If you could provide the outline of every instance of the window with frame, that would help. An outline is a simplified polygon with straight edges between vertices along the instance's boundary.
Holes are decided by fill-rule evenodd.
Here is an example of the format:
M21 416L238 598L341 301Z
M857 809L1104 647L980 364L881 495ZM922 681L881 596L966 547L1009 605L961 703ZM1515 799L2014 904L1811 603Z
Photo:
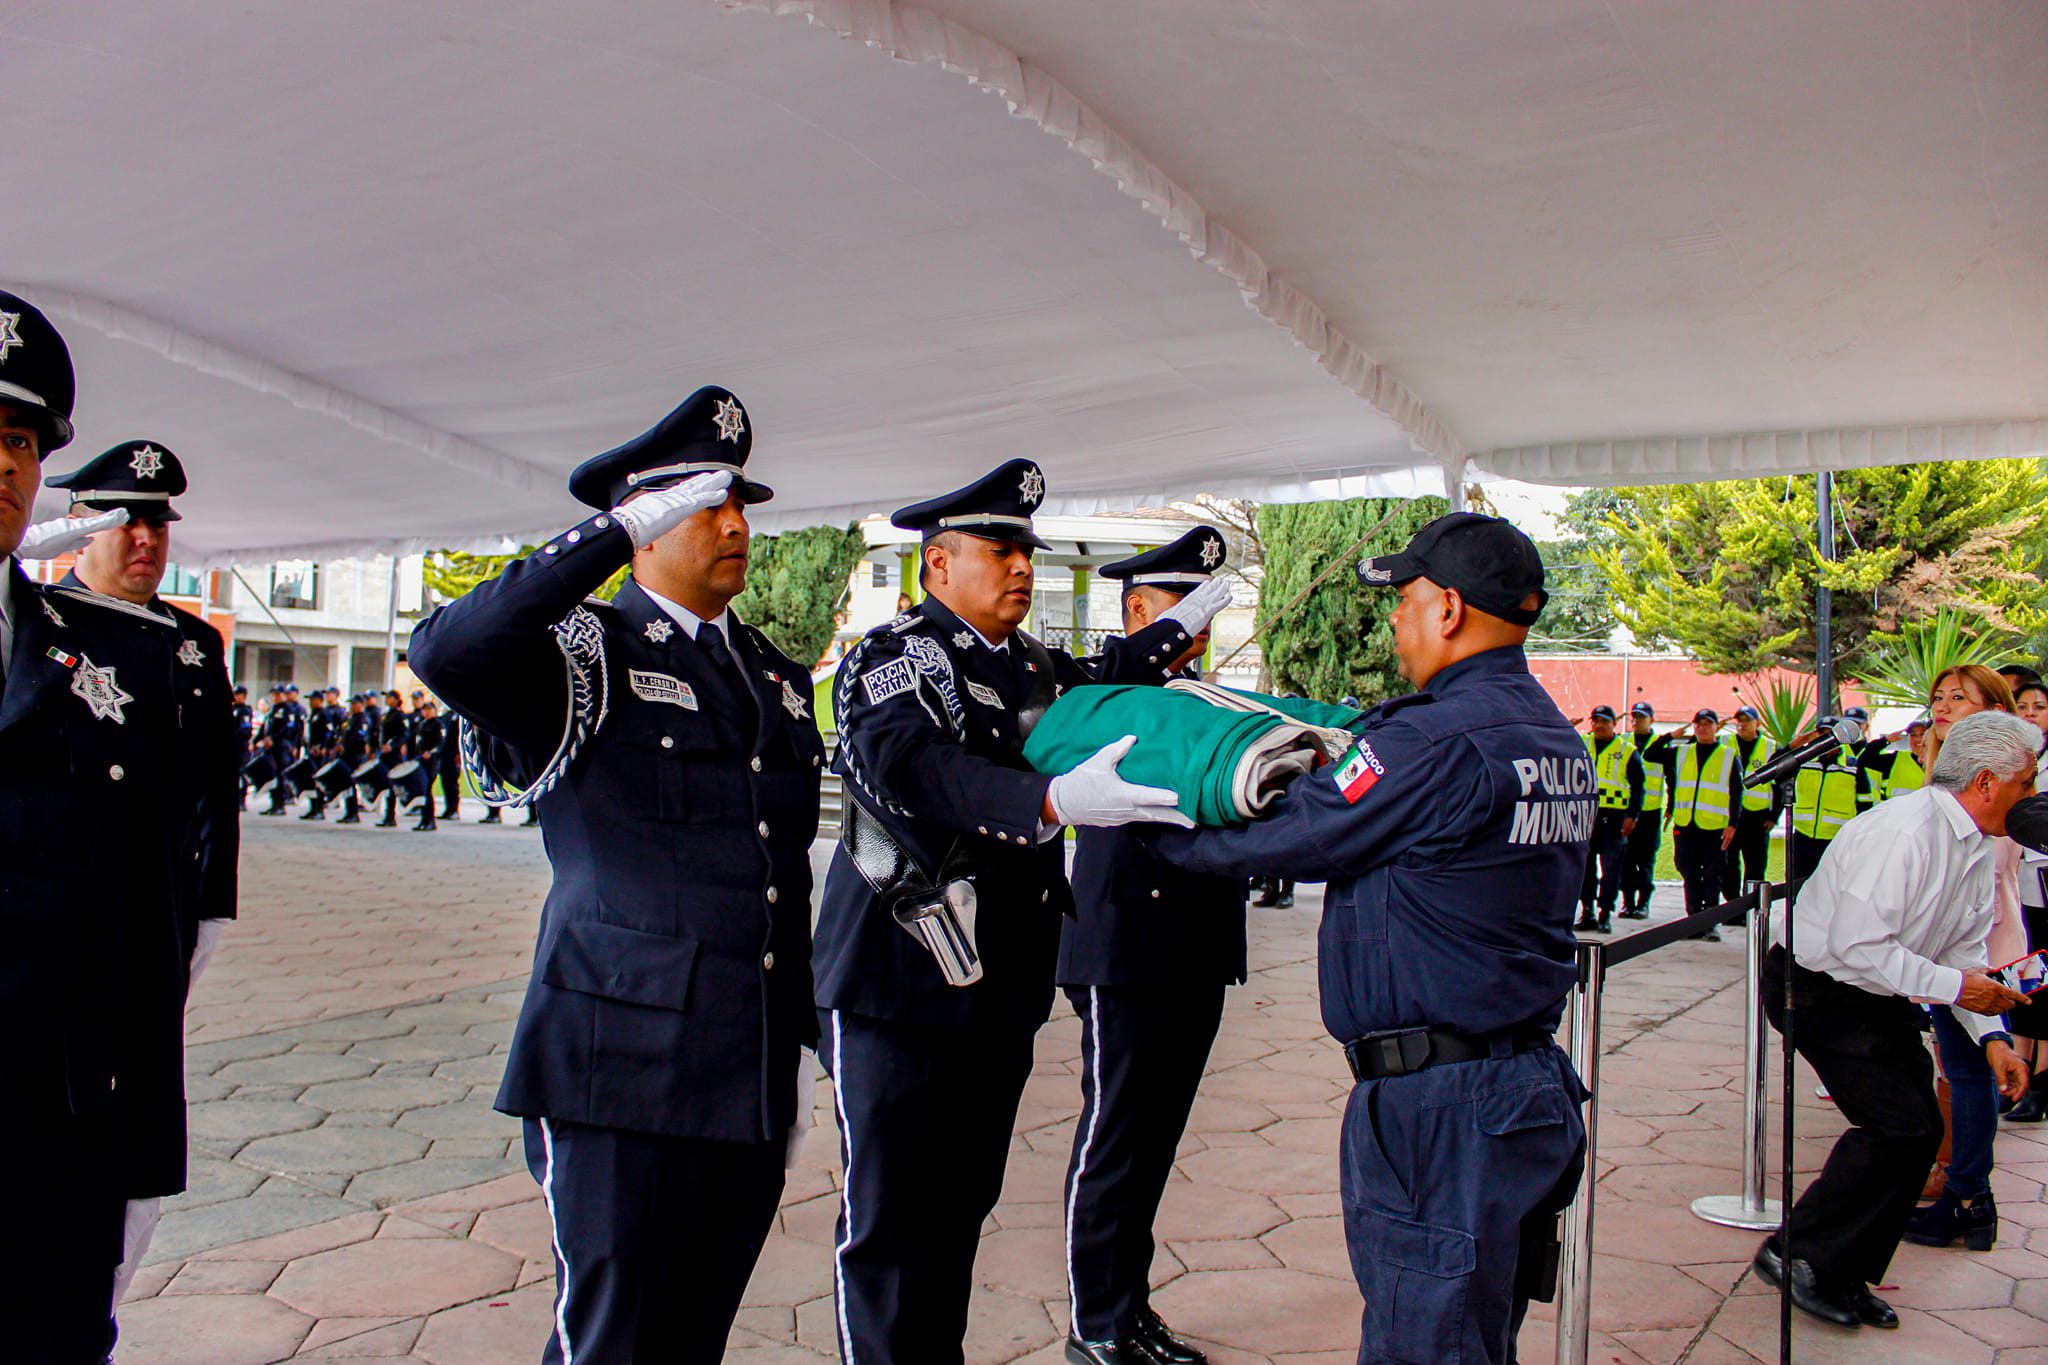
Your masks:
M316 564L304 561L277 562L271 569L270 604L273 609L313 609L317 607L318 574Z

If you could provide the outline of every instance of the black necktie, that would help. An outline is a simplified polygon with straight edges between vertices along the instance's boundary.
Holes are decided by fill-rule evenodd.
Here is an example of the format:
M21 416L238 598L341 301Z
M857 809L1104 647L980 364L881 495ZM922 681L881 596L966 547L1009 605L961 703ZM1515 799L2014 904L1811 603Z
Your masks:
M723 685L734 694L734 700L750 714L753 710L751 689L727 644L723 630L707 623L699 627L697 639L707 660Z

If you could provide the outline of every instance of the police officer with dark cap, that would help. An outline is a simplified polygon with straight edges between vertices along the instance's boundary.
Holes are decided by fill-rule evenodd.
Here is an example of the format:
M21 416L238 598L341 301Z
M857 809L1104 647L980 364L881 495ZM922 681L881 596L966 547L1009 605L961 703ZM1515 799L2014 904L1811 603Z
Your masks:
M462 769L458 736L458 722L453 715L442 716L444 736L437 755L435 773L441 785L443 803L439 819L458 819Z
M1785 802L1780 784L1766 784L1741 790L1735 824L1736 834L1724 858L1722 893L1724 900L1736 900L1746 882L1768 880L1767 863L1771 829ZM1742 772L1753 772L1769 761L1778 749L1776 743L1761 731L1761 714L1754 706L1742 705L1734 713L1736 732L1733 743Z
M1584 1158L1583 1087L1552 1038L1575 978L1572 915L1596 810L1597 780L1583 741L1529 672L1522 645L1546 598L1541 560L1529 539L1503 520L1456 512L1424 526L1402 553L1363 560L1361 581L1400 592L1391 623L1401 674L1421 690L1374 708L1357 743L1340 762L1297 779L1260 817L1241 827L1147 834L1158 852L1188 869L1226 875L1282 865L1302 879L1327 881L1320 947L1322 1011L1357 1080L1342 1124L1342 1196L1347 1244L1365 1303L1360 1361L1510 1362L1528 1301L1553 1292L1557 1214L1571 1199Z
M286 805L297 792L287 773L300 756L305 738L305 718L295 699L296 689L288 684L279 684L273 691L273 703L264 721L264 742L276 767L274 783L271 788L271 805L259 814L269 816L282 816L287 813Z
M1630 707L1631 730L1627 738L1644 768L1645 784L1641 813L1628 837L1625 857L1622 919L1647 919L1655 885L1655 871L1662 840L1663 816L1669 786L1668 769L1675 742L1671 735L1658 735L1654 730L1655 711L1651 703L1641 700Z
M419 702L411 739L413 756L421 765L414 775L414 791L424 793L419 820L414 827L414 832L431 832L437 829L437 823L432 784L440 766L442 749L449 747L444 722L433 699L423 696Z
M1114 768L1134 740L1113 742L1073 772L1052 778L1032 771L1021 757L1025 736L1062 688L1088 682L1159 681L1208 623L1168 606L1157 624L1111 644L1096 674L1018 629L1032 604L1033 552L1044 545L1031 526L1047 487L1038 464L1016 458L958 490L896 511L893 524L920 533L924 602L866 635L843 659L835 682L845 817L820 906L816 954L824 1062L835 1079L845 1176L834 1256L841 1357L862 1364L960 1362L980 1227L999 1197L1015 1113L1033 1063L1033 1036L1050 1015L1062 917L1073 912L1060 826L1180 820L1173 792L1124 782Z
M378 723L378 750L387 770L407 760L411 755L414 715L405 711L403 693L394 687L385 694L385 705ZM375 823L377 828L391 828L397 826L396 811L400 796L399 783L393 781L386 785L384 816Z
M728 609L746 584L747 507L772 495L747 476L752 421L731 391L706 386L643 435L576 468L569 490L598 512L419 624L409 655L415 672L462 717L479 794L487 801L538 801L554 877L497 1107L525 1119L526 1155L552 1218L557 1279L549 1364L720 1360L746 1282L772 1225L791 1144L812 1111L798 1084L813 1077L816 1028L809 963L811 869L823 758L806 669ZM610 603L587 597L629 563L633 574Z
M72 439L73 370L64 340L32 304L0 291L0 906L7 911L8 939L0 970L1 1167L13 1176L0 1207L0 1243L9 1249L0 1290L10 1360L60 1365L99 1365L113 1348L109 1306L128 1200L176 1193L185 1183L182 1029L184 965L178 917L165 889L182 885L176 861L180 832L174 801L179 767L177 628L156 613L79 587L36 586L17 565L45 458ZM118 511L42 529L33 552L40 558L78 548L80 527L104 529L127 519Z
M376 749L377 717L368 710L369 695L360 693L351 697L347 714L340 731L339 756L351 775L371 758ZM337 824L359 824L361 820L361 804L356 785L352 782L344 795L344 812Z
M1149 1276L1154 1254L1153 1225L1222 1015L1225 987L1246 980L1245 883L1242 878L1188 872L1152 854L1127 828L1080 830L1072 875L1076 915L1062 923L1057 978L1082 1022L1082 1104L1068 1164L1066 1249L1071 1321L1068 1357L1079 1365L1198 1364L1207 1357L1173 1333L1149 1306ZM1228 605L1225 536L1215 527L1200 525L1166 546L1100 567L1099 574L1123 586L1124 647L1183 601L1203 613ZM1131 670L1130 681L1152 683L1191 676L1208 642L1206 630L1150 671Z
M317 769L335 756L338 746L341 716L337 716L336 709L329 706L326 692L322 690L314 693L307 717L307 754ZM326 798L317 787L310 790L307 810L301 816L302 821L324 820Z
M1607 933L1612 931L1612 917L1625 877L1629 838L1641 816L1646 777L1643 765L1632 744L1616 735L1616 714L1610 706L1602 705L1591 708L1586 746L1593 761L1598 788L1598 808L1580 895L1581 911L1574 930ZM1594 917L1596 900L1600 912Z

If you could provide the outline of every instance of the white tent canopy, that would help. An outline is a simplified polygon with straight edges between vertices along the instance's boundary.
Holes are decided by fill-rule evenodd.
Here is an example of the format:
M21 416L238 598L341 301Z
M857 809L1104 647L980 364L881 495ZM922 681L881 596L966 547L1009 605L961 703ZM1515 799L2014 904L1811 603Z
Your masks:
M1276 499L1435 491L1472 472L1568 484L1693 479L1928 458L2048 453L2048 5L1820 0L1811 3L1357 0L825 0L544 3L540 0L106 3L0 6L8 207L0 279L52 313L80 363L79 442L49 462L54 473L130 436L169 444L193 472L180 557L264 559L481 542L554 528L577 515L563 485L572 464L641 430L702 381L731 385L754 413L767 529L883 511L1022 453L1046 464L1053 512L1118 510L1200 490Z

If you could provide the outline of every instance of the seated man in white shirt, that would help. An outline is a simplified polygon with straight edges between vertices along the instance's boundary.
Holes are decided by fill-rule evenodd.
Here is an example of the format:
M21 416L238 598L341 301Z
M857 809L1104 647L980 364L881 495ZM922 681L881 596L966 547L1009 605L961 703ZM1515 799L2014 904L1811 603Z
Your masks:
M1987 977L1986 941L1992 918L1993 845L2014 803L2033 792L2039 731L2014 715L1986 711L1955 723L1925 786L1881 804L1844 825L1795 901L1794 1042L1852 1125L1790 1213L1792 1299L1802 1310L1839 1326L1897 1327L1897 1316L1868 1286L1880 1282L1905 1230L1943 1130L1916 1001L1948 1006L1984 1047L2004 1093L2016 1097L2026 1089L2026 1072L1997 1016L2025 999ZM1764 985L1766 1010L1781 1030L1786 958L1782 907L1775 911ZM1755 1266L1774 1285L1787 1273L1783 1248L1774 1233L1757 1251Z

